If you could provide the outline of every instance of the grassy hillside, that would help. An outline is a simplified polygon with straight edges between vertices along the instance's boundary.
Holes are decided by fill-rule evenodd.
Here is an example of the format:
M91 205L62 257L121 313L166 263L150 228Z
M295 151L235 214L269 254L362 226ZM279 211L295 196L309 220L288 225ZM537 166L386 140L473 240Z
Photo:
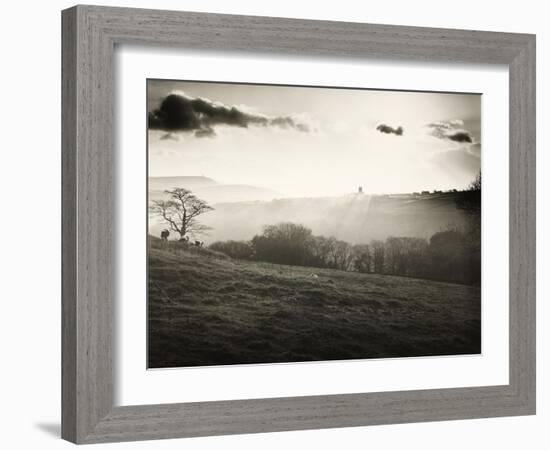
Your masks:
M149 251L149 294L148 299L149 367L169 367L249 363L284 362L456 354L480 353L480 289L475 287L389 276L364 274L233 260L210 250L182 246L175 242L163 243L151 237Z

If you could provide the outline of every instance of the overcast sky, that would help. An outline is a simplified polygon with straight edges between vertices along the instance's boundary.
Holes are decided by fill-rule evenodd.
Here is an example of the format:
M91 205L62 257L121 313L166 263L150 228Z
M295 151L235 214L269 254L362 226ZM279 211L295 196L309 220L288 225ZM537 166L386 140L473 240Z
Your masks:
M476 94L451 94L257 85L248 85L148 80L149 176L205 176L226 184L247 184L273 189L285 196L311 196L340 195L356 191L361 185L366 193L393 193L466 187L480 169L481 96Z

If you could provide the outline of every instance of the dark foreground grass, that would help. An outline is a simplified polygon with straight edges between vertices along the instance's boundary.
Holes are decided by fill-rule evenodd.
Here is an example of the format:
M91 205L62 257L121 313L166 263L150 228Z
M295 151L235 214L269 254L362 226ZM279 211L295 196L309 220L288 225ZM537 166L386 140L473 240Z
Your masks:
M205 249L175 247L175 243L164 244L150 239L149 258L148 327L149 368L259 363L469 354L476 354L481 352L480 289L476 287L399 277L233 260Z

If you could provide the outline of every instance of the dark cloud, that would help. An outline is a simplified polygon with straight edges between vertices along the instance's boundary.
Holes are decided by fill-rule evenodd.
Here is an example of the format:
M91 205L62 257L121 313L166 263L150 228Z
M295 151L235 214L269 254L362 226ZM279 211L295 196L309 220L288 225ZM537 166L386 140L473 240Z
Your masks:
M473 139L471 135L468 131L456 131L458 132L447 134L447 138L453 141L459 142L463 142L472 143Z
M310 126L305 123L297 121L295 118L288 116L278 116L280 117L275 117L268 120L268 125L279 127L285 129L292 128L302 132L310 132Z
M402 136L404 131L403 127L400 126L396 128L391 127L391 126L385 124L381 124L376 127L376 128L379 132L387 134L393 134L398 136Z
M250 125L268 127L275 127L285 129L293 129L303 132L309 132L311 127L291 116L281 116L273 117L247 112L235 106L229 106L203 98L192 98L185 95L173 93L167 96L161 101L160 106L148 114L148 124L150 129L162 130L168 132L193 132L196 137L214 137L216 133L214 129L217 125L222 125L245 128Z
M457 119L453 120L431 123L426 126L430 129L430 134L435 137L441 139L446 139L461 143L474 143L474 138L470 131L464 129L464 121Z

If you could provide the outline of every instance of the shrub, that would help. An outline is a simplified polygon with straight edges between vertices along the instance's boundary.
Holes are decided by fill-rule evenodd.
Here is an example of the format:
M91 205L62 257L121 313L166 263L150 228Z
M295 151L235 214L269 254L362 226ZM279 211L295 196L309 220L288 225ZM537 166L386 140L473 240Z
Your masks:
M230 241L218 241L213 243L209 245L209 249L226 254L232 258L239 259L252 259L254 255L254 251L250 242L229 240Z

